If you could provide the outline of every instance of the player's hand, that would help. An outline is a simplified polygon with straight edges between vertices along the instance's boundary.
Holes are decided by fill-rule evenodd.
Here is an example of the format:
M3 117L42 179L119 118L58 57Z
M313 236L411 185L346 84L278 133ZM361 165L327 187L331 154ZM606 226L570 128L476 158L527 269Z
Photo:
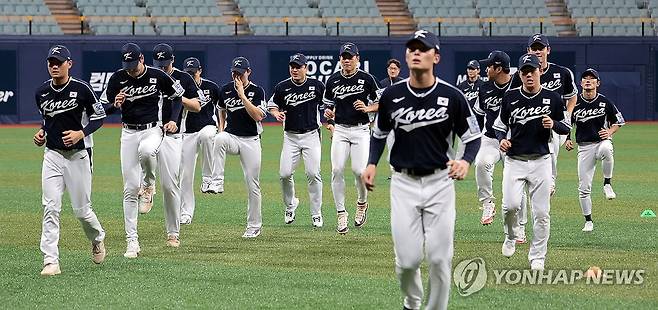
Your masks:
M240 77L235 77L234 79L235 87L239 97L241 98L244 97L244 85Z
M364 102L360 100L356 100L353 104L354 107L357 111L364 112L364 113L367 112L366 109L367 107Z
M46 140L45 134L43 129L39 129L35 134L33 138L33 140L36 146L42 146L45 144Z
M330 124L327 124L326 128L330 131L330 139L334 138L333 137L334 132L335 128L335 126Z
M610 131L608 129L602 128L598 133L600 138L603 140L609 139L611 136Z
M548 115L544 115L542 119L542 123L543 127L549 129L553 128L554 123L552 117L551 119Z
M276 120L280 122L284 122L286 118L286 111L282 112L275 110L274 110L270 112L275 118Z
M331 109L325 109L325 110L324 114L325 118L330 119L334 119L335 115L334 111Z
M510 141L506 139L502 139L500 143L500 150L503 152L507 152L511 147L511 141Z
M119 94L116 95L114 102L114 107L118 108L122 108L121 107L124 102L126 97L124 92L120 90Z
M456 180L463 180L466 176L468 172L470 165L467 161L463 160L452 160L448 161L447 165L449 169L449 177Z
M369 164L361 175L361 178L365 185L368 191L373 191L375 186L374 182L376 174L376 166L372 164Z
M170 121L164 125L164 128L165 132L171 133L175 133L178 129L175 121Z
M67 130L62 133L63 136L62 139L66 147L70 147L74 145L84 138L84 134L82 130L78 131Z
M569 139L565 141L565 149L568 151L570 151L574 149L572 140Z

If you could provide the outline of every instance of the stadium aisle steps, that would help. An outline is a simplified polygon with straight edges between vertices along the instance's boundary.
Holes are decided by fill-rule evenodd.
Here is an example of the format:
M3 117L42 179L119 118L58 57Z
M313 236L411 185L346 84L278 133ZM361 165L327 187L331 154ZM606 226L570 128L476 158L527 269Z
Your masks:
M577 34L575 29L573 20L570 17L566 4L564 0L546 0L546 6L551 14L551 18L557 30L559 36L576 36Z
M80 13L75 6L72 0L44 0L44 2L48 7L64 34L80 34ZM85 34L91 33L87 24L85 22L84 29Z
M217 3L223 14L223 16L227 17L234 21L237 17L238 21L238 35L247 35L252 34L248 27L248 25L245 21L244 17L241 14L239 10L237 5L234 0L217 0Z
M416 30L416 24L409 11L406 4L403 0L377 0L376 3L385 21L390 20L391 24L391 35L406 35L412 33Z

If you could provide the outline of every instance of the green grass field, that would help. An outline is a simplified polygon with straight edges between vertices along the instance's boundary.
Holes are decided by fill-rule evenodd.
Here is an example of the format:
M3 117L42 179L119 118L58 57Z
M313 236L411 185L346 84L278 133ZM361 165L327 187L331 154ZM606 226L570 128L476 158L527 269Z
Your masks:
M107 233L108 257L103 265L94 265L90 259L90 248L66 198L62 214L60 249L62 275L48 278L41 278L42 257L39 248L42 214L40 176L43 150L32 145L33 128L0 128L3 153L0 162L0 199L3 203L0 221L0 308L100 308L341 309L400 309L402 302L393 266L394 260L389 224L389 197L386 164L380 165L376 191L371 196L368 225L343 236L335 234L336 217L330 187L329 140L323 140L324 228L318 230L311 227L303 168L296 175L297 192L302 202L293 225L284 225L278 171L282 139L280 127L265 127L261 181L264 224L261 236L255 240L241 239L246 219L246 194L238 158L231 156L227 162L225 194L219 195L197 195L197 211L192 225L182 227L180 249L166 248L161 189L151 214L140 215L139 232L143 255L132 261L122 256L125 250L118 128L103 128L95 135L93 205ZM552 201L552 225L546 269L585 269L593 265L606 269L646 269L643 285L497 285L491 269L528 269L527 245L518 246L516 255L508 260L499 253L503 238L501 216L489 227L480 226L473 167L467 179L457 184L457 217L453 266L465 259L480 257L486 261L489 277L486 287L478 293L463 298L452 286L450 308L562 309L567 308L658 309L658 219L639 218L642 210L650 208L658 212L658 164L658 127L654 124L629 124L615 136L616 165L613 182L618 198L609 202L603 198L600 165L595 176L593 195L595 231L587 235L581 232L583 221L578 201L575 152L562 151L560 155L558 192ZM502 166L497 166L495 184L499 200ZM355 189L350 185L346 202L355 202ZM353 215L355 206L348 203L348 211Z

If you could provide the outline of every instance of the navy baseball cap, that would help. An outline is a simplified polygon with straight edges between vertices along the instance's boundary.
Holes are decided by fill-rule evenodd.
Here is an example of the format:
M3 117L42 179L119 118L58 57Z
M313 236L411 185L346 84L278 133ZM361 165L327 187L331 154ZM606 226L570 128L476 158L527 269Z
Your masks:
M153 50L153 65L156 67L165 67L169 65L173 62L173 48L169 45L164 43L160 43L155 46Z
M476 60L472 60L468 62L467 67L467 68L472 69L480 69L480 63Z
M346 42L341 46L339 55L342 55L346 53L351 54L349 55L354 56L359 55L359 51L357 46L353 43L350 42Z
M547 36L543 34L537 33L531 36L528 41L528 47L530 47L534 44L540 44L545 47L547 47L549 46L549 42Z
M185 59L184 64L184 71L189 72L195 72L201 69L201 64L199 60L197 58L193 57L188 57L190 58Z
M581 79L582 79L588 76L594 77L595 79L600 80L600 77L598 73L595 69L591 68L587 68L581 75Z
M489 55L487 59L479 60L479 62L481 65L486 67L496 65L496 66L500 66L504 68L510 68L510 65L511 61L509 55L502 51L497 50L493 50Z
M240 74L244 74L250 67L249 61L244 57L238 57L233 59L232 63L231 72L236 72Z
M406 43L407 48L411 42L417 41L421 43L425 46L431 49L433 48L439 51L439 40L437 36L431 32L422 29L415 31Z
M63 62L69 60L71 60L71 54L67 47L66 47L62 45L55 45L50 48L48 54L47 59L49 59L53 58L58 60L59 61Z
M140 57L142 54L140 47L134 43L127 43L121 48L122 58L122 69L132 69L136 68L139 63Z
M300 66L306 65L307 61L307 57L304 55L300 53L298 53L296 54L291 56L290 59L289 64L296 64Z
M529 54L525 54L519 58L518 70L522 70L524 68L529 66L534 68L536 69L541 68L540 62L538 57L536 55L527 53Z

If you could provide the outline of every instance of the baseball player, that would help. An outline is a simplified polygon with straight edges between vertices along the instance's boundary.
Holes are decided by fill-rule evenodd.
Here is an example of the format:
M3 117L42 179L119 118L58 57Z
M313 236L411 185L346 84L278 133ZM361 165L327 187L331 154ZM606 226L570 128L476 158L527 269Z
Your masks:
M543 34L534 34L528 39L527 52L535 55L539 58L541 65L541 83L542 87L548 90L557 92L562 98L568 113L572 112L577 99L577 88L575 84L573 74L571 70L565 67L549 62L548 59L551 49L547 36ZM560 146L568 139L566 135L559 136L554 132L551 141L552 175L551 192L551 197L556 192L555 184L557 176L557 160ZM511 88L516 88L521 86L521 80L515 76L512 82ZM568 121L571 118L567 117Z
M386 136L393 130L396 136L391 153L391 164L394 168L390 188L391 210L391 225L396 261L396 271L404 298L404 309L419 309L423 296L420 268L422 260L426 255L429 266L429 294L426 309L447 309L450 287L451 263L453 252L454 227L456 214L454 180L461 180L466 176L470 163L474 160L480 144L480 129L464 95L455 87L436 77L432 69L440 61L438 37L428 31L418 30L406 44L406 61L410 71L410 78L386 89L381 97L379 110L370 142L370 154L367 167L362 177L369 190L373 190L377 164L383 152ZM451 141L455 135L460 136L465 145L464 158L454 159Z
M104 103L113 103L105 111L109 113L121 109L122 130L121 139L121 164L124 183L124 194L123 205L127 247L124 257L129 258L136 258L141 250L138 239L137 228L138 208L140 213L146 213L151 209L155 190L155 173L157 166L157 155L159 147L163 140L163 130L170 133L177 132L176 121L171 119L171 115L178 115L182 107L181 98L185 90L168 75L160 69L144 65L144 57L139 46L133 43L127 43L122 48L122 69L113 74L101 99ZM162 101L166 105L171 105L171 113L163 114L160 102L162 96L166 96L168 100Z
M176 248L180 246L179 231L180 233L181 191L180 178L181 164L182 160L192 161L188 158L182 158L183 151L182 132L186 132L187 116L193 112L199 112L201 108L201 102L206 103L203 95L192 78L189 74L173 67L174 57L172 46L160 42L153 48L153 65L168 74L178 84L185 90L181 102L184 108L177 114L172 114L172 105L177 103L163 104L163 117L168 118L175 122L176 128L166 132L158 152L158 163L163 191L163 200L165 216L165 224L167 235L167 245ZM164 98L163 102L171 99Z
M226 128L216 135L214 143L214 151L216 158L213 168L213 182L212 186L217 188L217 192L223 192L225 159L227 154L239 155L248 192L247 226L242 238L255 238L260 235L262 226L260 181L259 181L261 162L261 150L260 136L263 130L261 122L266 116L265 92L261 87L251 82L249 78L252 71L248 60L243 57L238 57L232 60L231 72L233 80L220 88L219 107L221 109L220 118L225 118Z
M479 86L477 93L471 96L474 101L473 111L483 119L483 135L480 149L475 160L476 182L478 190L478 199L482 205L483 214L480 221L482 225L488 225L492 223L495 215L495 199L493 191L493 176L495 165L505 156L499 149L499 144L492 126L499 113L500 104L505 93L509 88L511 79L510 70L510 57L503 51L493 50L486 59L469 62L468 72L470 81L470 74L476 70L471 68L477 64L478 70L481 63L486 69L488 81ZM464 92L468 99L468 94ZM464 91L463 87L459 89Z
M570 123L564 116L565 107L560 95L543 87L540 83L541 65L539 58L533 54L525 54L519 60L518 68L522 83L522 87L511 89L504 96L501 103L499 115L493 126L500 144L500 150L506 153L503 174L503 213L507 231L502 248L502 254L507 257L511 257L515 251L518 224L517 213L520 209L524 191L527 186L531 202L533 218L533 237L528 256L532 270L543 270L550 231L550 206L551 162L549 144L553 130L559 134L568 134L570 130Z
M467 63L467 67L466 71L467 75L467 79L461 83L460 82L457 86L464 94L468 100L471 108L473 109L475 103L477 98L479 89L483 85L484 81L480 78L480 63L476 60L471 60ZM463 156L464 146L461 140L457 140L457 152L456 157L459 158ZM478 114L475 114L477 120L480 128L483 128L484 117Z
M583 91L579 98L571 116L572 124L576 126L575 135L578 146L578 161L579 193L580 205L585 219L584 232L591 232L594 227L591 214L592 209L591 194L592 181L596 166L596 161L601 159L604 178L603 192L606 198L610 200L617 197L611 185L614 163L612 137L625 122L622 115L612 101L597 91L600 86L600 78L597 71L591 68L584 71L581 75L581 86ZM567 139L565 147L569 152L573 149L573 142Z
M345 189L344 170L347 159L351 158L351 167L356 179L356 186L358 195L356 213L354 220L355 227L360 227L366 223L368 206L367 199L367 190L360 176L367 164L369 147L370 121L368 113L373 113L377 111L378 107L377 101L381 92L374 77L368 73L358 69L359 59L359 52L357 47L354 43L346 42L340 48L340 58L341 70L331 75L327 81L323 101L326 107L324 115L327 119L331 119L327 127L332 133L331 155L332 171L331 185L337 213L337 232L345 235L348 231L348 213L345 207Z
M389 59L387 62L387 78L380 80L379 84L382 88L386 88L404 79L399 76L402 63L396 59Z
M35 101L43 119L43 125L34 136L33 142L39 147L45 145L44 157L42 169L42 202L44 209L40 247L44 257L44 265L41 275L48 276L60 274L58 242L60 230L60 214L64 190L68 190L75 217L80 221L86 236L91 242L93 263L99 264L104 261L106 254L104 243L105 232L91 206L92 158L92 134L102 126L105 112L94 92L87 83L69 76L69 71L73 64L69 50L64 45L56 45L50 48L47 58L47 68L51 78L42 84L35 93Z
M212 167L214 159L213 146L215 136L217 132L217 122L215 106L218 102L219 94L219 86L212 81L201 77L203 71L200 62L197 58L191 57L184 60L184 71L188 73L193 77L194 81L203 94L205 102L199 113L188 113L185 125L186 130L183 134L183 149L181 165L181 224L190 224L194 215L195 203L194 192L193 188L196 160L198 152L202 152L202 177L201 192L218 194L209 188L212 178Z
M319 80L307 78L307 57L301 53L290 56L289 67L290 78L280 82L275 86L273 94L268 103L268 110L278 121L284 123L284 138L280 161L280 168L279 173L282 186L283 201L285 206L284 222L289 225L295 221L295 211L299 204L299 200L295 195L293 174L301 157L304 161L305 171L307 178L310 203L311 222L314 227L319 228L323 226L323 220L321 211L322 201L322 181L320 171L321 151L320 126L320 108L322 104L322 96L324 92L324 84Z

